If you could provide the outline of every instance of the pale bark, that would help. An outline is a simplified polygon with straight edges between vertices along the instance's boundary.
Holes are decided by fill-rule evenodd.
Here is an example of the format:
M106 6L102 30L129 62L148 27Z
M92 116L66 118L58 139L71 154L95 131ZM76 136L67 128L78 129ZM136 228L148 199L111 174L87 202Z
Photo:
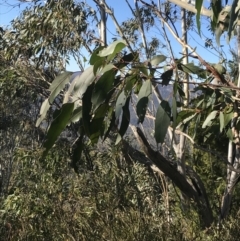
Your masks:
M101 44L102 46L106 46L107 44L106 26L106 14L104 5L105 1L106 0L101 0L101 9L100 7L101 15L100 30L100 34Z
M230 208L233 192L237 182L240 177L240 173L230 170L228 166L227 173L227 182L225 191L222 199L220 220L225 218L228 215ZM234 116L232 120L232 130L235 142L234 146L231 140L229 140L228 157L228 162L232 163L234 169L238 169L240 166L240 145L239 140L240 140L238 131L236 128L236 121L238 117L238 105L239 104L235 103L235 111ZM240 74L240 26L238 26L237 29L238 54L238 68ZM237 87L240 87L240 75L239 73Z

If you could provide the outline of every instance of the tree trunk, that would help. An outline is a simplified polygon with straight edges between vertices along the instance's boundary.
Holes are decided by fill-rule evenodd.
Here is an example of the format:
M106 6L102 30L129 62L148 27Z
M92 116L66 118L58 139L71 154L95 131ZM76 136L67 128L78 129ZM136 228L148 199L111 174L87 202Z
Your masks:
M238 105L236 101L235 103L234 110L235 108L234 115L232 121L232 130L235 144L230 140L229 139L228 156L228 161L233 164L234 169L238 169L240 166L240 150L239 137L239 133L236 127L238 115ZM234 171L229 169L229 167L228 166L227 173L227 182L223 197L222 198L221 209L220 220L224 219L228 214L229 213L232 196L235 186L240 176L240 173L238 173ZM238 26L237 29L238 54L238 82L237 86L240 87L240 34L240 26Z

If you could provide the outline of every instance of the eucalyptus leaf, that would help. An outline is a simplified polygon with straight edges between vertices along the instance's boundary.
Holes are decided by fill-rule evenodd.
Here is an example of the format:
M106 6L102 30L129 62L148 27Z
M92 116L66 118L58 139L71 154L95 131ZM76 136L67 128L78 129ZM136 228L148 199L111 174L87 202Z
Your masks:
M38 127L43 120L45 119L47 112L49 109L50 108L49 99L47 99L42 103L40 111L40 117L38 119L36 123L36 127Z
M65 105L64 103L60 110L57 110L57 116L53 121L50 126L49 131L48 129L46 140L43 145L45 149L43 155L45 156L50 149L54 144L57 139L61 133L67 125L68 124L72 114L74 106L74 103L66 103Z
M103 57L108 56L110 55L119 53L125 46L126 48L126 41L124 40L118 40L114 42L107 47L103 49L99 52L98 56Z
M216 116L218 112L219 111L215 110L211 112L207 117L204 122L202 126L202 128L206 128L206 127L211 125L212 124L212 120L215 119Z
M156 114L155 125L155 138L157 143L163 143L169 126L170 124L170 119L171 109L168 102L164 100L160 103Z
M130 97L131 96L127 97L125 104L122 109L123 111L122 118L121 122L118 136L115 144L117 145L122 138L126 132L129 126L130 120L130 112L129 107Z
M115 114L116 120L118 120L122 112L122 109L126 102L127 97L126 96L124 91L122 91L118 97L117 100L115 110Z
M220 125L220 132L222 132L224 127L225 127L224 119L224 115L222 111L219 113Z
M89 66L82 74L76 77L75 78L75 84L72 92L72 96L74 100L81 99L83 95L87 89L90 84L95 80L95 76L93 72L93 66Z
M150 80L146 80L143 84L139 92L138 97L138 101L136 107L137 114L139 118L138 122L139 121L141 124L144 120L148 104L149 98L152 92L152 85Z
M153 66L157 66L161 63L165 61L167 57L163 55L157 55L153 57L152 58L150 61L151 65Z
M52 104L57 95L62 91L66 84L70 82L70 77L72 76L73 72L69 72L67 71L57 76L52 83L49 89L51 92L50 96L49 97L49 103Z

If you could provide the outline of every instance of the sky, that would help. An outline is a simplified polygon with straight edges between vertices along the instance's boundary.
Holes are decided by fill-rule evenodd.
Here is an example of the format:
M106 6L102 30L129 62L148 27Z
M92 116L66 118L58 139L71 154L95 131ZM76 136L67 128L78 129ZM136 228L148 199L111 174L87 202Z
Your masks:
M216 50L212 49L206 49L204 45L204 41L205 37L212 38L215 43L215 37L210 35L209 36L209 31L205 31L208 25L206 21L202 19L201 24L201 30L206 34L200 35L195 32L190 32L188 35L188 39L189 43L193 48L197 47L196 50L207 62L215 63L219 63L219 56L217 50L222 50L216 45ZM26 3L20 3L16 0L0 0L0 26L5 26L10 25L10 21L18 16L21 12L27 5ZM121 23L123 21L131 17L131 12L126 3L125 0L105 0L111 8L112 7L117 20ZM110 17L108 17L107 24L107 38L109 43L114 35L111 35L116 33L114 25ZM168 33L175 57L180 57L181 47L175 39ZM78 71L79 67L73 58L71 58L70 63L67 67L67 70L72 71ZM223 49L227 55L224 57L231 57L228 49L229 45L226 41L223 36L221 39L221 43L224 47ZM151 30L149 34L157 38L161 37L158 28ZM87 3L96 9L96 4L92 0L88 0ZM87 53L83 53L88 60L90 57ZM234 40L230 42L232 46L235 46L235 42ZM181 28L180 24L176 24L177 28ZM134 0L130 0L130 2L134 3ZM163 54L165 49L162 49Z

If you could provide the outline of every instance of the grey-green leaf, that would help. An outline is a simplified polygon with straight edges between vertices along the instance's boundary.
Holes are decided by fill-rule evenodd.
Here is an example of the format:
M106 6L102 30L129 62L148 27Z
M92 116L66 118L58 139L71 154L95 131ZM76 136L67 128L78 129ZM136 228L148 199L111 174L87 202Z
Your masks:
M116 119L118 120L122 112L122 109L125 104L127 96L126 98L126 96L123 90L120 95L119 95L116 103L115 114Z
M66 71L55 78L51 85L49 89L51 92L50 96L49 97L49 103L52 104L56 96L62 91L66 84L70 82L70 79L73 73L73 72Z
M100 51L98 55L101 57L103 57L118 53L119 52L125 47L126 47L126 41L122 40L118 40L114 42L107 47Z
M151 65L156 66L165 61L167 57L163 55L157 55L153 57L150 61Z
M221 112L219 113L220 125L220 132L222 132L225 125L224 122L224 116L223 112Z
M170 117L171 109L168 102L163 100L160 104L157 111L156 115L155 126L155 138L157 143L163 143L170 123Z
M212 121L216 116L218 112L219 111L215 110L211 112L207 117L202 126L202 128L206 128L206 127L211 125L212 123Z
M197 26L199 34L200 34L200 15L202 7L203 1L204 0L196 0L195 3L195 8L197 9L197 13L196 18Z
M56 117L51 124L47 134L46 140L43 146L44 146L45 150L43 155L46 155L47 153L54 144L57 139L63 130L67 125L72 114L74 106L74 103L67 103L63 105L61 109L56 111L58 113L54 113L57 115Z
M141 124L144 120L148 104L149 98L152 92L152 85L150 80L146 80L143 84L139 92L138 97L138 101L136 107L137 114L139 118L138 122L139 121Z
M93 66L89 66L82 74L78 76L74 79L75 83L72 93L73 100L81 99L83 95L86 91L89 85L94 81L95 77L94 73L93 72Z
M40 111L40 116L37 121L36 123L36 127L38 127L45 117L47 113L47 111L48 111L50 107L49 100L47 99L42 103Z

